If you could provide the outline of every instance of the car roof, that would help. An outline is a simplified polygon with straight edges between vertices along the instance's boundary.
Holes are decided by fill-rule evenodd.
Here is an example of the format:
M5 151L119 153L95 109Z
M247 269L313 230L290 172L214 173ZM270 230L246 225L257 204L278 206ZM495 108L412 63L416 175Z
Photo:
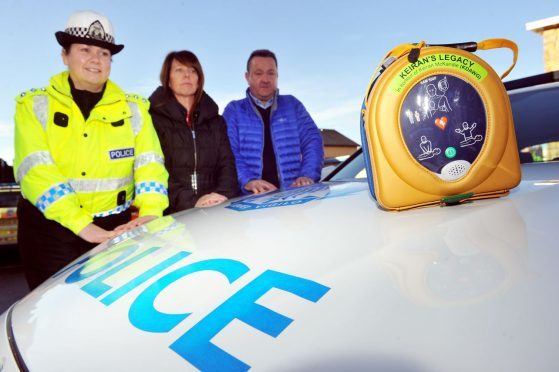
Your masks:
M531 87L555 82L559 81L559 71L553 71L531 76L513 80L508 81L504 83L505 88L509 91L527 87Z

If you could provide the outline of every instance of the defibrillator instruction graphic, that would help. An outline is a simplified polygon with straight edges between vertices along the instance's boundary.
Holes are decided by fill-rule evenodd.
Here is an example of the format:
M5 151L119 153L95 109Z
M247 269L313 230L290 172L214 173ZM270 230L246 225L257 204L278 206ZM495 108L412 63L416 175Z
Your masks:
M466 164L472 164L479 154L482 148L486 134L486 111L480 95L473 86L466 81L453 75L441 74L429 76L415 84L408 93L402 103L400 117L400 127L402 136L409 151L419 164L433 172L440 175L446 165L457 161Z
M449 101L445 94L448 89L448 83L446 77L437 82L437 86L431 83L427 84L426 89L427 94L426 101L426 116L431 117L438 112L447 112L452 111Z
M464 147L473 145L483 140L483 136L478 134L474 135L473 133L478 123L469 124L468 122L462 122L462 128L455 128L455 132L459 133L464 136L464 140L460 142L460 147Z
M440 154L440 148L433 148L432 143L430 140L428 140L426 136L421 136L420 149L421 147L422 153L418 156L418 160L424 160L429 159L435 156Z

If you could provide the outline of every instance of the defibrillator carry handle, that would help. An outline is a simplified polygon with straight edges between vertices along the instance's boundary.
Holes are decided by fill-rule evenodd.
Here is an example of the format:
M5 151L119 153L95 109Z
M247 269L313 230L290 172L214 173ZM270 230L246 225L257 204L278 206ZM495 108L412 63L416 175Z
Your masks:
M501 48L506 48L510 49L513 53L513 61L511 66L499 77L503 80L510 72L516 64L518 55L518 49L517 45L513 42L507 39L499 39L489 39L479 42L468 42L449 44L425 44L425 47L435 46L440 47L446 47L455 48L466 51L474 53L478 50L485 50Z
M425 44L424 47L442 47L453 48L463 50L474 53L478 48L477 42L462 42L464 43L441 44ZM419 59L420 53L420 47L410 50L408 57L408 61L411 63L415 63Z
M428 44L423 41L416 43L401 44L388 52L377 67L367 87L364 101L367 102L369 96L375 81L387 66L399 58L407 54L409 60L417 60L420 54L421 48L432 46L447 47L456 48L470 52L474 52L478 50L485 50L503 48L509 48L513 53L513 61L511 65L500 77L502 81L507 76L517 63L518 53L518 47L513 41L506 39L496 38L494 39L489 39L478 42L467 42L448 44Z
M510 49L513 53L513 62L511 66L500 76L501 80L505 78L510 72L514 67L517 61L518 53L518 49L517 45L513 42L507 39L499 39L489 39L482 41L478 43L474 42L467 42L452 44L427 44L424 46L435 46L456 48L470 52L475 52L478 50L485 50L501 48L506 48Z
M518 48L517 44L510 40L506 39L488 39L477 43L478 50L485 50L502 48L506 48L510 49L513 53L513 61L510 67L499 77L503 80L507 76L517 63L518 53Z
M441 44L426 44L426 46L434 46L445 47L454 48L467 51L472 53L478 50L478 43L474 42L463 42L461 43Z

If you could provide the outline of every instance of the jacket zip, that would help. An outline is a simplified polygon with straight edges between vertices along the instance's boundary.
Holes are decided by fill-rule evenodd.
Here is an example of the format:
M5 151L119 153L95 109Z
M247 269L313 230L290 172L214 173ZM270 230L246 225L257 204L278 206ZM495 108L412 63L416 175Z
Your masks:
M197 155L196 136L195 129L197 125L198 117L199 113L197 111L193 113L193 123L191 131L192 136L193 140L194 156L194 170L192 174L191 175L191 185L195 195L199 194L198 193L197 170Z
M283 181L279 166L280 168L278 158L276 152L275 144L272 133L272 116L275 110L276 103L274 102L270 111L270 124L269 128L272 145L273 152L276 159L276 171L278 178L278 182L281 189ZM262 123L262 143L261 160L260 175L262 178L263 168L263 156L265 141L265 134L264 121L260 113L256 107L255 108L255 103L252 102L252 98L249 97L250 102L249 102L253 110L260 119Z
M273 105L270 111L270 123L269 128L270 132L270 136L272 144L272 148L276 159L276 173L278 178L279 188L281 188L283 184L283 181L282 176L280 170L280 163L277 156L277 153L274 140L272 128L272 117L275 111Z

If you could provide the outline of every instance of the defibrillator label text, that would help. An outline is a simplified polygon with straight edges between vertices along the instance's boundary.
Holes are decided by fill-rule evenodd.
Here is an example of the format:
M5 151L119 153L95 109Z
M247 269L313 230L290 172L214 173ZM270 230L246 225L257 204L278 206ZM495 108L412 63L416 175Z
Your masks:
M483 81L487 75L487 70L482 66L473 60L467 57L454 54L438 53L440 54L433 54L421 57L415 62L409 64L400 71L393 79L390 85L391 90L396 93L401 93L414 77L429 70L437 68L451 68L468 74L479 82Z

